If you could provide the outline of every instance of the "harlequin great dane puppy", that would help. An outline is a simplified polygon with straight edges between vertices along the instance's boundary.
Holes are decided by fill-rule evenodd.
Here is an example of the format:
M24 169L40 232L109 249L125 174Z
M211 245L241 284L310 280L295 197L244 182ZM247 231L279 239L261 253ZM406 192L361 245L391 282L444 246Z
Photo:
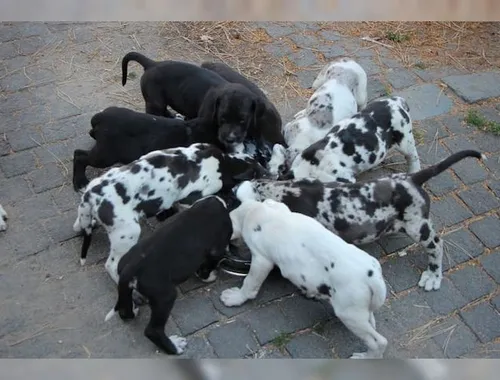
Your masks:
M421 185L466 157L485 158L479 151L465 150L451 155L439 163L412 174L395 174L375 180L352 184L335 182L324 183L316 179L289 180L273 182L264 180L248 181L239 184L235 190L237 198L262 200L269 198L286 204L292 211L302 213L315 219L346 241L355 244L363 244L377 240L384 235L398 232L405 233L416 242L420 243L428 252L428 267L422 274L418 285L428 291L440 289L442 275L443 241L435 230L429 217L430 205L430 198Z

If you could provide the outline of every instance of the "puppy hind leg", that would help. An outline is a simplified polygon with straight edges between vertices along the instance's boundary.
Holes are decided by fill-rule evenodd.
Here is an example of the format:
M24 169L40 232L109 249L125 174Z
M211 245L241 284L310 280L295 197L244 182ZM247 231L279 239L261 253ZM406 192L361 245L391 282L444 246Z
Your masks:
M251 299L255 299L263 283L275 265L266 258L260 255L252 255L252 259L250 269L248 274L244 280L241 288L236 287L227 289L222 292L220 298L223 304L228 307L241 305Z
M368 310L362 310L358 308L349 307L347 308L335 307L336 315L351 332L364 341L368 348L367 352L354 353L350 358L357 359L365 358L368 359L374 359L383 358L383 354L387 345L387 339L376 331L371 321L373 314Z
M408 173L414 173L421 170L421 166L419 156L416 148L416 144L412 130L411 122L404 127L402 129L403 138L395 147L397 151L404 155L406 161L408 165Z
M412 227L407 229L407 234L416 242L422 245L428 253L428 265L426 270L422 274L418 285L427 291L436 290L440 288L443 276L442 271L443 245L443 241L436 232L432 222L428 219L424 219L420 221L413 223Z
M120 280L118 286L118 300L116 308L118 312L121 319L125 321L131 320L137 315L137 311L134 305L132 295L133 290L128 280Z
M125 228L117 228L114 230L108 232L108 236L110 243L110 253L105 265L106 270L115 283L119 283L118 268L119 259L124 255L136 244L140 237L141 229L139 223L133 222L128 222Z
M375 317L373 312L370 312L369 321L373 328L376 329L376 322Z
M177 297L175 287L169 284L169 285L161 290L167 289L164 294L152 296L149 303L151 310L150 320L144 332L145 336L161 350L170 355L178 355L183 353L187 343L186 339L175 335L167 337L164 330L174 304ZM158 292L158 288L153 291Z

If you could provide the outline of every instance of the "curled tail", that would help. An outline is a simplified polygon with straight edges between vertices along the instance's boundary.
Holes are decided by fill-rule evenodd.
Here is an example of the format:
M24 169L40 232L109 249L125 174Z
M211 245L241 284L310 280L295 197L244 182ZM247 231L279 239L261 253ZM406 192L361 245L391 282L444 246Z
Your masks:
M420 186L432 178L438 175L456 163L467 157L474 157L478 159L486 160L486 157L478 151L472 150L462 150L451 155L447 158L436 164L424 169L410 175L412 180L416 185Z
M122 85L124 86L126 83L128 72L128 65L129 61L134 61L139 63L143 67L145 71L156 64L156 62L148 58L142 54L137 52L129 52L123 57L122 62Z

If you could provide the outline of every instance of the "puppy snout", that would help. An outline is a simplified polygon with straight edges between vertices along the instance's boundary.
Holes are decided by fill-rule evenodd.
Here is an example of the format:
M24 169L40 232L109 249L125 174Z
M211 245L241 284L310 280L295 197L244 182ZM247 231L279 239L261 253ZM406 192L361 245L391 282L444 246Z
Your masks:
M234 134L230 134L225 137L225 141L229 143L235 143L237 140L236 136Z

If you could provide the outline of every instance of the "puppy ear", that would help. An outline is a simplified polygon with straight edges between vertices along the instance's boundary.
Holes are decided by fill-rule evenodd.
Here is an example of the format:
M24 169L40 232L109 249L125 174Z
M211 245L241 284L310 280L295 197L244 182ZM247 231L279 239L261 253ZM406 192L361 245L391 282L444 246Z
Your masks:
M201 104L200 108L198 112L198 117L206 121L209 121L213 123L213 125L217 125L217 118L218 110L220 103L220 94L217 88L211 88L206 94Z
M252 103L254 114L254 118L256 119L262 117L264 113L266 108L264 103L262 100L262 99L256 97L256 98L253 99L253 105Z

